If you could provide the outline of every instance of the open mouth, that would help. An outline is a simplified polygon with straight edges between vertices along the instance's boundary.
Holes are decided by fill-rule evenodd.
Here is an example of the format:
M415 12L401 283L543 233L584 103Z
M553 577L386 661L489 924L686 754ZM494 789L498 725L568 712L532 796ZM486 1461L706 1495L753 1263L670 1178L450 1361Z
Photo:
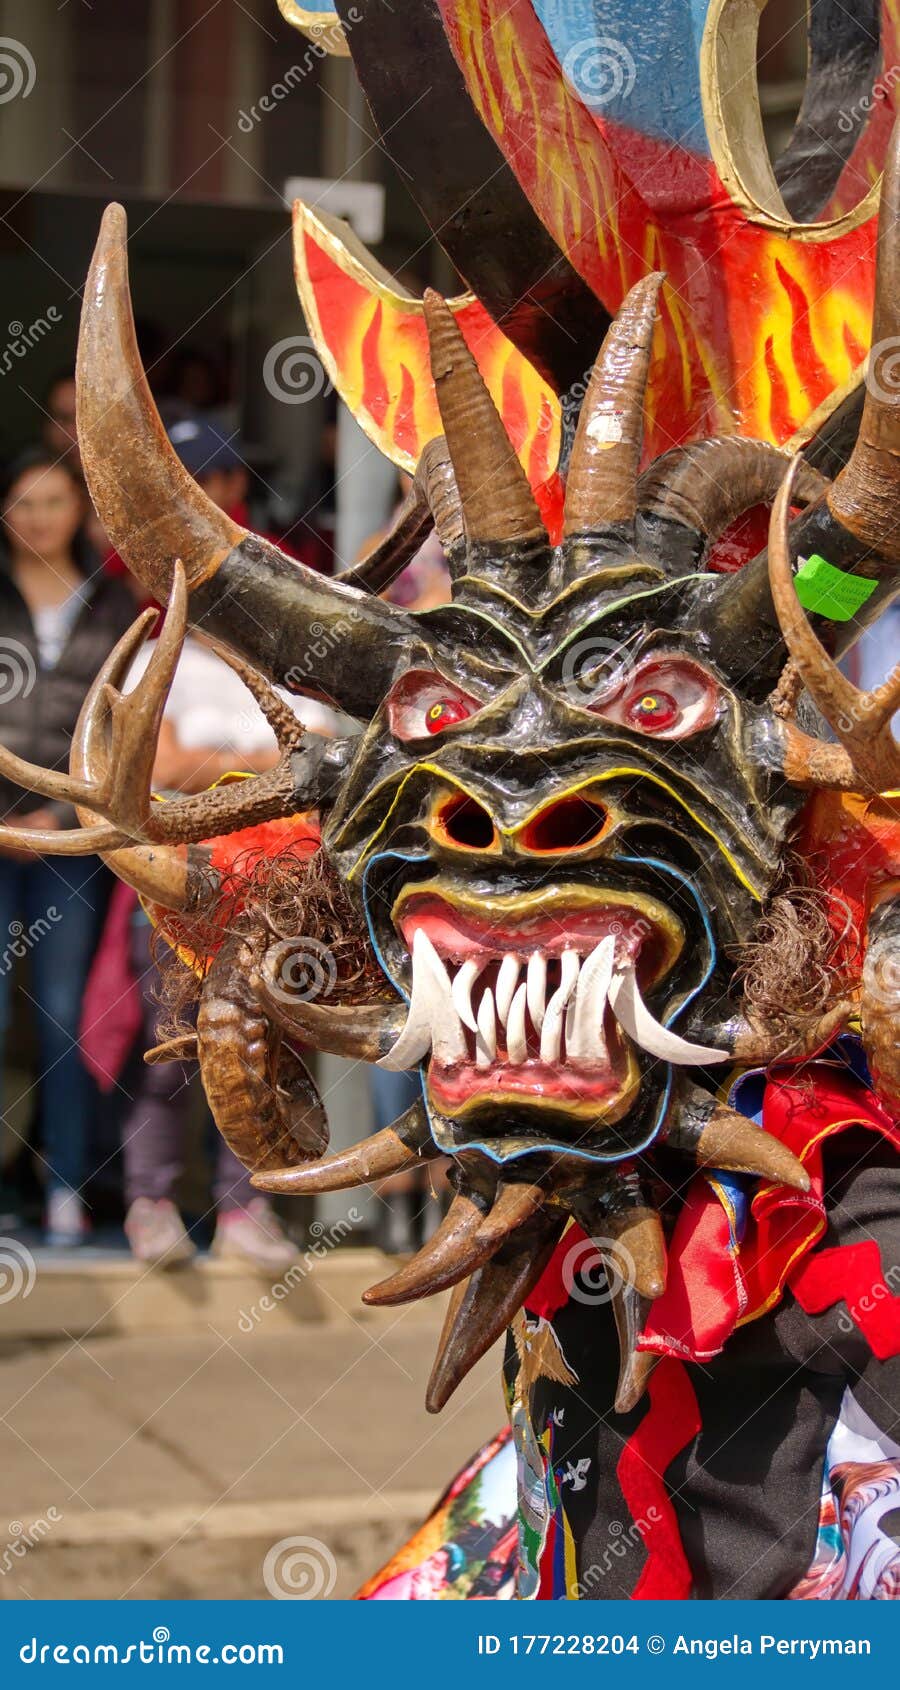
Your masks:
M580 1112L614 1121L631 1106L641 1081L635 1047L663 1060L694 1063L722 1059L722 1053L686 1043L652 1016L644 998L662 983L682 953L686 937L679 918L659 900L583 887L481 898L477 903L436 888L419 886L400 893L391 915L412 962L406 1027L381 1066L405 1070L429 1058L426 1083L435 1108L452 1117L487 1103L511 1103Z

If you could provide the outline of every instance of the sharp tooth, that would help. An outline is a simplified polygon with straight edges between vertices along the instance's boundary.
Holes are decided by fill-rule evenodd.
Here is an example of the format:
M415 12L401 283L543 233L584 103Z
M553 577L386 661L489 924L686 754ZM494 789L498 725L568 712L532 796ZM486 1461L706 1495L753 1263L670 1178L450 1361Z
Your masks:
M731 1060L731 1053L690 1043L661 1025L653 1016L641 998L633 964L614 974L609 991L609 999L618 1022L633 1041L650 1054L668 1062L679 1065L703 1065Z
M497 1049L495 1005L492 992L488 989L484 993L480 1001L477 1018L476 1045L476 1068L489 1068L496 1058Z
M603 1026L603 1021L613 970L615 954L615 938L609 934L595 948L585 960L581 968L575 998L570 1002L571 1026L567 1012L566 1037L567 1060L582 1066L609 1061Z
M432 1046L435 1060L447 1067L464 1060L466 1053L465 1037L452 998L449 976L444 965L424 931L419 928L414 935L412 957L412 987L406 1024L393 1048L377 1065L392 1071L401 1071L411 1068L421 1061Z
M540 1033L544 1020L545 1008L547 966L546 957L542 952L535 952L530 956L527 968L527 1002L529 1014L536 1031Z
M579 958L576 952L567 950L562 953L560 961L561 969L560 985L547 1004L541 1032L540 1054L542 1062L553 1063L559 1060L561 1038L565 1009L578 980L579 970Z
M452 999L462 1023L473 1031L477 1031L477 1024L471 1001L472 988L483 966L479 959L468 959L462 964L453 980L452 987Z
M499 1019L503 1026L506 1026L521 969L521 958L514 953L507 953L504 957L499 969L496 986L496 1008Z
M527 986L524 981L514 995L509 1011L506 1032L506 1040L508 1059L511 1064L519 1064L525 1062L527 1058L526 1015Z

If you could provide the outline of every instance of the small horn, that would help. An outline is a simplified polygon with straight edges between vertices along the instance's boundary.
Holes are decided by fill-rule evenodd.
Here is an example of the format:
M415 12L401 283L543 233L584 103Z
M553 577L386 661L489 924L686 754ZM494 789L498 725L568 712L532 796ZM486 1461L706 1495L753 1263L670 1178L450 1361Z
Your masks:
M650 1304L634 1287L615 1276L615 1264L610 1262L611 1305L619 1341L620 1363L614 1406L616 1412L622 1414L631 1412L641 1400L659 1356L651 1352L641 1351L637 1347L649 1312Z
M415 1257L395 1274L365 1291L362 1299L367 1305L384 1306L412 1301L447 1289L482 1265L495 1247L481 1241L479 1236L485 1209L466 1194L458 1193L454 1197L446 1216L432 1238Z
M439 1154L430 1137L424 1105L420 1098L390 1126L357 1145L331 1155L316 1163L287 1169L270 1170L253 1176L252 1183L261 1190L292 1195L310 1195L348 1189L417 1167Z
M547 534L528 481L475 361L452 312L439 294L429 289L424 296L424 311L429 337L431 365L438 403L462 505L468 541L547 543Z
M644 401L663 274L654 272L631 289L610 326L592 374L578 424L568 472L564 512L564 535L570 539L589 534L606 526L633 521L637 508L637 482L644 428Z
M500 1254L455 1287L448 1308L426 1394L426 1408L429 1413L439 1413L465 1377L504 1332L540 1278L552 1256L566 1217L545 1213L536 1233L530 1227L528 1240L519 1247Z
M678 1119L667 1132L666 1143L674 1149L691 1155L700 1168L714 1168L751 1175L807 1192L810 1187L809 1177L800 1162L788 1148L749 1119L713 1098L699 1088L684 1084L681 1093L683 1105Z

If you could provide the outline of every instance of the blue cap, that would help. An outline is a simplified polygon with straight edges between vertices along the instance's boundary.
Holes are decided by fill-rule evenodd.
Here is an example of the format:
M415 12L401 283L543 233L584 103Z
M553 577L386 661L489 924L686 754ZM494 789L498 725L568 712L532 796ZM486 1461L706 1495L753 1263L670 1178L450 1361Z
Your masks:
M167 428L168 437L183 465L196 479L217 471L229 471L241 464L242 460L238 443L232 438L224 436L214 425L201 415L181 417Z

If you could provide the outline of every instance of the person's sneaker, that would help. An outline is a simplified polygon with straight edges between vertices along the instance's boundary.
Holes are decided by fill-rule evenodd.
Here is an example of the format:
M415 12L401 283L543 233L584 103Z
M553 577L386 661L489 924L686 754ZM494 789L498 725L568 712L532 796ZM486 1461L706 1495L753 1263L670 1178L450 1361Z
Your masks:
M65 1249L76 1248L84 1244L89 1234L89 1225L86 1208L78 1193L65 1187L53 1187L47 1191L44 1242L50 1248Z
M219 1214L212 1247L213 1252L218 1258L242 1259L260 1268L276 1272L289 1266L298 1256L298 1248L286 1235L278 1218L267 1201L262 1197L249 1200L245 1207L230 1209Z
M139 1261L147 1265L178 1266L192 1259L196 1253L177 1208L169 1199L155 1200L141 1197L132 1202L124 1222L124 1228L132 1254Z

